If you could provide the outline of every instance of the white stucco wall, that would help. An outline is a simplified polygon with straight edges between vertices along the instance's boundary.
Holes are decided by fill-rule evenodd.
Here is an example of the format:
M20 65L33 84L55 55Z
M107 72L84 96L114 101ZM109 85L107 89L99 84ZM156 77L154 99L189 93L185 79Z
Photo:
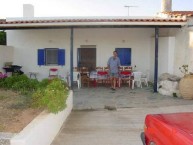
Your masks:
M114 29L89 29L85 31L85 29L77 29L75 32L75 48L81 47L79 46L82 45L96 45L97 47L97 62L96 66L106 66L109 57L112 56L112 52L113 52L115 48L132 48L132 66L136 65L138 70L145 71L150 68L149 67L149 62L148 64L151 40L151 36L154 30L150 29L133 29L135 28L127 29L122 29L116 28ZM75 65L77 65L77 62L75 57L74 60ZM74 56L78 54L77 53L76 50Z
M180 72L179 67L180 67L185 64L188 64L189 66L189 71L193 72L193 28L191 27L183 27L183 28L179 30L176 36L176 43L174 59L174 71L176 75L182 76L184 75Z
M78 65L77 64L77 49L82 45L96 45L97 49L97 62L96 66L106 66L108 58L112 55L112 51L117 47L122 48L132 48L132 65L136 65L138 70L145 72L150 70L150 59L151 37L154 33L154 29L147 29L139 28L141 29L133 28L113 28L115 29L109 28L94 29L88 28L90 29L74 29L74 66ZM66 65L62 67L58 66L60 71L60 75L64 76L70 67L70 29L56 29L58 30L50 29L45 29L43 30L21 30L7 31L8 39L7 37L8 45L14 46L14 64L23 66L22 70L26 73L31 71L35 71L39 72L38 77L40 79L47 77L48 75L49 66L43 66L39 67L37 64L37 49L42 48L50 48L48 47L57 48L66 48Z
M175 41L175 37L159 37L159 39L158 44L159 42L158 49L158 77L163 73L169 73L173 74L174 72L174 57ZM152 38L152 43L150 55L151 56L150 63L150 81L153 81L154 79L154 70L155 48L155 40L156 39Z
M69 53L70 41L70 37L69 35L70 31L66 29L67 30L23 30L7 31L7 41L8 45L14 46L14 64L23 66L22 67L22 71L27 74L31 71L39 72L37 77L40 79L48 77L49 69L51 67L56 67L54 66L38 66L37 63L37 50L40 48L65 48L66 50L66 65L64 66L56 66L60 71L60 75L66 74L67 71L69 67L69 58L70 60Z
M166 72L177 75L178 76L183 76L179 69L182 65L187 64L189 65L189 71L192 72L193 72L193 28L185 26L180 29L176 29L176 31L175 36L171 37L159 37L159 53L158 60L159 64L158 71L158 76L163 73ZM151 58L150 61L150 78L151 82L153 80L154 66L154 61L155 45L154 38L152 38L152 45L150 53Z
M158 76L162 75L161 74L166 72L169 73L173 74L174 73L173 71L174 65L173 67L174 61L174 54L175 42L175 38L173 37L160 37L159 40L159 52L158 59L159 57L158 66Z
M0 45L0 72L4 72L3 68L5 64L5 62L13 62L13 54L14 52L13 47L8 46Z
M189 45L188 46L190 58L189 61L189 71L192 72L193 72L193 27L192 27L190 28L189 29L189 35L188 33L189 37Z

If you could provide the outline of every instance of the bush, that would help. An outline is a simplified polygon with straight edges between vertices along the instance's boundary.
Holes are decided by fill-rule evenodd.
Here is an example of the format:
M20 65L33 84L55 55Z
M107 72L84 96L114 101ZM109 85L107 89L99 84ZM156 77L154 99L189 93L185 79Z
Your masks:
M6 32L2 31L0 31L0 45L6 45Z
M47 80L42 81L40 86L37 90L32 96L33 107L34 106L40 108L46 109L50 112L55 113L59 113L57 112L64 110L66 106L66 101L69 91L69 90L66 83L65 84L62 80L55 78L57 79L49 80L51 81Z
M47 87L47 86L50 82L50 80L48 79L44 79L39 83L38 88L43 88Z
M2 87L6 89L9 89L20 92L22 94L26 94L31 93L36 90L37 90L39 83L38 81L33 79L29 79L26 75L22 74L24 75L16 75L9 77L8 77L4 79L0 82L0 87Z
M39 81L34 79L29 79L26 75L22 74L24 75L16 75L2 79L0 79L0 87L11 90L17 91L22 94L24 95L24 102L21 103L28 105L26 106L33 106L37 108L47 109L49 112L56 113L63 110L66 106L66 100L69 92L67 84L62 81L63 80L57 79L58 78L52 80L46 79L45 79L40 82ZM21 104L18 104L18 106L21 106Z

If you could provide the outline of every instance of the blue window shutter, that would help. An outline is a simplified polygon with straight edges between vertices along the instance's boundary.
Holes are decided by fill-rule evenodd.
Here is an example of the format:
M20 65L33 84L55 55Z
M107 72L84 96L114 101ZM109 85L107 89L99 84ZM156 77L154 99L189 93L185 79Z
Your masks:
M41 65L39 66L44 65L45 65L45 60L44 62L45 58L45 50L43 49L38 49L38 65Z
M58 49L58 65L65 65L65 49Z
M120 62L122 66L130 66L131 64L131 48L116 48L115 50L117 51L118 55L119 59L120 57Z

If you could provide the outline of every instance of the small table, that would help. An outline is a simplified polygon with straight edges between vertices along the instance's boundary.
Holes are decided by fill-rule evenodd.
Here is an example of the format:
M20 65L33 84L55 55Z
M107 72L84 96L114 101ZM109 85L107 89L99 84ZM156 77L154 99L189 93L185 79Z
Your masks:
M92 71L91 73L90 71L89 79L92 80L94 88L95 87L97 86L97 80L96 82L97 78L97 72L96 71Z
M32 79L32 75L36 80L37 78L37 76L38 72L29 72L30 79L31 77Z
M98 75L108 75L108 72L106 71L98 71L98 73L97 71Z

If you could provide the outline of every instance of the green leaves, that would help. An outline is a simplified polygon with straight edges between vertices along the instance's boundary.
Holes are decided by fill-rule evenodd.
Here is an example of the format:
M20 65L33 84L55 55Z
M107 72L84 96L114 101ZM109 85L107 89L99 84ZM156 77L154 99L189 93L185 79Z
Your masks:
M189 72L188 65L181 65L183 66L179 67L179 70L185 75L187 75Z
M34 93L32 97L33 101L33 106L35 106L39 108L43 108L48 110L48 111L53 113L57 113L62 110L65 109L66 105L66 101L69 91L67 85L62 80L58 79L53 79L47 86L40 88Z
M11 90L17 91L26 96L31 104L29 105L38 108L46 109L50 112L54 113L58 113L58 112L63 110L66 106L66 100L68 96L69 90L67 84L62 81L63 80L56 78L57 79L48 80L50 79L45 79L40 82L38 80L29 78L25 75L17 75L9 77L8 77L4 79L1 79L0 83L0 87Z
M0 45L6 45L6 32L2 31L0 31Z
M10 89L21 93L22 94L27 94L32 92L37 89L39 83L38 81L33 79L29 79L26 75L22 74L24 75L17 75L9 77L8 77L2 81L0 83L0 87L2 87L6 89Z

